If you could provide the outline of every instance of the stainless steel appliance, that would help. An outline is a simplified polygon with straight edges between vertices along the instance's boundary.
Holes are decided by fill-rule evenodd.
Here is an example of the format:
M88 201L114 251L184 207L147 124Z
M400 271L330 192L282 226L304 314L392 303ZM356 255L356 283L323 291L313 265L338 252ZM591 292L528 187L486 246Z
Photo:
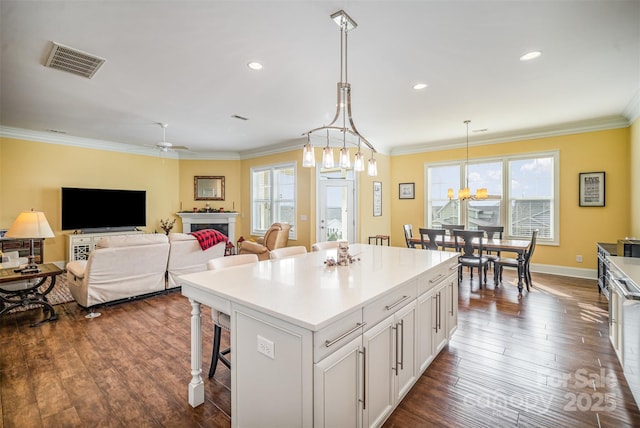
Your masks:
M640 240L632 239L621 239L623 240L618 240L617 245L617 255L627 257L640 257Z
M638 331L640 327L640 257L609 257L610 264L609 269L610 288L609 309L609 332L610 340L616 352L624 371L625 377L633 394L636 403L640 408L640 335Z

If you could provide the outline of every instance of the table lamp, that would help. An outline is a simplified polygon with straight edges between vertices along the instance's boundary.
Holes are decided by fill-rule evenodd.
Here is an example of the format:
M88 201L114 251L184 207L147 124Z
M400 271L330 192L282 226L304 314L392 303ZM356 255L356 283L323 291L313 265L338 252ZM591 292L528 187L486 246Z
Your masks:
M21 212L10 228L5 234L6 237L15 238L30 239L30 253L28 257L28 263L26 267L22 268L22 273L36 273L41 271L35 263L34 250L34 239L49 238L55 237L53 232L48 223L44 213L32 210L25 212Z

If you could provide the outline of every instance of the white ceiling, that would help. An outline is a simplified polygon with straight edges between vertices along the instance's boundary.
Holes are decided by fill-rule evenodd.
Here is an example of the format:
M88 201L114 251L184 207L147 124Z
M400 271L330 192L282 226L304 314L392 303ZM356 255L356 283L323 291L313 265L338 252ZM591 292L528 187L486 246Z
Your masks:
M190 148L194 157L212 152L233 152L245 156L277 146L303 146L302 133L330 122L335 112L336 84L339 80L340 30L328 16L343 8L359 25L349 35L349 81L352 86L353 117L358 129L380 151L387 152L465 143L464 119L471 119L470 130L487 128L486 133L471 133L470 140L488 140L598 124L627 123L636 118L640 95L640 1L453 1L91 1L0 1L0 123L3 128L37 131L58 130L75 137L140 146L160 142L163 133L157 122L168 122L167 141ZM108 60L91 80L43 66L53 41L102 57ZM541 58L526 63L519 61L520 55L535 49L544 51ZM257 73L245 65L252 60L262 62L265 68ZM418 92L411 88L417 82L428 82L428 88ZM248 121L235 120L232 115L248 117Z

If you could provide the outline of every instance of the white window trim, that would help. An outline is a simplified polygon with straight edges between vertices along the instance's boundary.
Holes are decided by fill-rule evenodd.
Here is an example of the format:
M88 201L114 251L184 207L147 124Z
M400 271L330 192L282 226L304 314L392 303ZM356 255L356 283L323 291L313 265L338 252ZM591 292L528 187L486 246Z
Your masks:
M510 214L508 206L509 185L508 166L509 161L532 159L546 157L552 157L554 162L553 181L554 190L553 211L551 218L552 223L553 239L538 238L539 243L547 245L560 245L560 224L559 220L560 206L560 158L558 149L551 151L522 153L516 154L492 157L476 158L469 160L468 165L483 163L494 162L502 162L503 174L502 186L503 186L501 210L501 218L508 219ZM464 175L466 172L464 167L466 160L462 159L457 161L446 161L425 163L423 176L424 178L424 224L430 227L429 187L428 172L429 168L434 167L453 166L460 165L461 175L461 183L464 183ZM466 225L467 219L467 212L460 212L460 218ZM505 238L513 238L505 235Z
M254 229L254 173L266 171L272 171L276 169L293 168L294 180L294 197L293 201L294 205L294 219L296 220L296 224L290 229L289 236L290 240L297 240L297 227L298 229L297 219L297 162L293 161L294 162L286 162L255 167L250 168L250 213L251 234L255 236L264 236L267 230ZM273 195L271 195L271 200L273 204Z

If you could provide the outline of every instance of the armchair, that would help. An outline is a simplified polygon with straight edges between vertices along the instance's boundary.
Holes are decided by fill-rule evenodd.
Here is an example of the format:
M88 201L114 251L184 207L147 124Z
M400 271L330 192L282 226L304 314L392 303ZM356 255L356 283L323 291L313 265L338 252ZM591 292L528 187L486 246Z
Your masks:
M288 244L289 231L291 227L288 223L274 223L266 232L263 239L259 242L243 241L240 247L239 254L256 254L259 260L269 260L270 256L270 251L279 248L286 247Z

